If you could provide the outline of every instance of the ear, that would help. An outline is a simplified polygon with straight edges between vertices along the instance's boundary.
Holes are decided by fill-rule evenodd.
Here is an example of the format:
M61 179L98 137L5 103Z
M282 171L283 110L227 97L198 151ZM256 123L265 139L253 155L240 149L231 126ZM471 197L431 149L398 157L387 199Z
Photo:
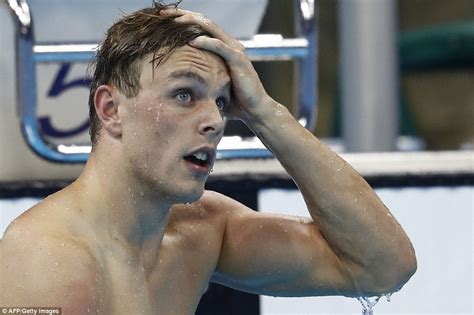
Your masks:
M106 130L108 134L114 138L120 138L122 134L122 126L118 108L119 104L117 97L114 97L115 90L112 86L106 85L100 85L96 90L94 98L94 102L96 113L101 122L102 128Z

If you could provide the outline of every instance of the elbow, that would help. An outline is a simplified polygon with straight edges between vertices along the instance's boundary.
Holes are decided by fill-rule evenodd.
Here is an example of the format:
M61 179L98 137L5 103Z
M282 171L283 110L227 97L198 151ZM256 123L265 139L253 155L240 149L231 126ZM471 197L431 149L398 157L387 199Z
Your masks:
M372 293L377 293L376 295L392 293L399 291L410 279L415 273L417 269L417 258L412 248L407 254L398 256L398 259L394 260L390 263L382 263L378 269L378 275L374 275L376 287L372 288Z
M409 254L405 256L399 264L401 265L398 267L399 271L398 279L399 285L399 289L414 275L418 267L417 261L415 253L413 249L411 249Z
M390 294L399 291L409 280L413 276L417 269L417 261L413 250L412 249L406 253L402 253L395 259L381 259L375 260L370 264L358 269L357 276L353 275L354 287L355 294L352 296L380 296L384 294Z

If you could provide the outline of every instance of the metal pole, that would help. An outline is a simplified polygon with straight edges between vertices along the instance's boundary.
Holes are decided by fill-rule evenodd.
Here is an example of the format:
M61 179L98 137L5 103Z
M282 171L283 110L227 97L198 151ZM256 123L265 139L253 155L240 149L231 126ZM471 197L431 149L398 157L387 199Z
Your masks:
M395 150L398 133L399 117L398 111L399 103L398 91L399 87L397 36L397 5L396 0L339 0L339 20L341 61L340 68L342 107L342 130L346 151L388 151Z

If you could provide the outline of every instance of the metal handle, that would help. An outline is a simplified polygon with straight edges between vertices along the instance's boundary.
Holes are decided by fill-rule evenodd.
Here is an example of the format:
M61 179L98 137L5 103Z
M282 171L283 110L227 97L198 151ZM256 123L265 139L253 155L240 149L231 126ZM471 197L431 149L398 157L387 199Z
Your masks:
M17 18L19 22L20 28L21 33L26 34L30 31L32 21L28 4L27 4L26 0L7 0L8 4L11 10Z
M18 98L20 109L23 135L27 143L36 154L47 160L62 163L85 163L91 150L91 146L67 145L58 145L45 141L40 132L36 115L37 107L36 92L37 88L36 77L36 64L47 62L67 62L88 61L94 56L96 44L86 45L82 44L36 45L30 12L26 0L12 1L8 1L13 14L17 17L19 29L17 36L17 58ZM304 14L301 22L310 25L301 29L301 34L298 38L286 39L273 35L257 35L252 40L242 41L251 60L267 61L280 60L298 60L300 66L299 107L298 119L307 128L311 130L314 126L316 95L316 38L312 20L314 16L314 0L301 1L302 10L298 15ZM252 144L242 139L238 141L225 136L218 149L217 158L222 159L249 158L266 158L272 156L271 152L266 149L256 137L252 140Z
M309 22L314 19L314 8L315 10L314 0L300 0L300 8L301 16L303 17L304 21Z

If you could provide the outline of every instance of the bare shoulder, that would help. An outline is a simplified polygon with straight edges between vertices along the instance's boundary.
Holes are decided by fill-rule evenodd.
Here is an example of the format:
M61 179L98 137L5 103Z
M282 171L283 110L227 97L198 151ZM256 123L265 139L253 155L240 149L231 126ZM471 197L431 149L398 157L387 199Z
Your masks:
M101 274L99 267L87 246L80 240L74 239L69 235L60 230L51 228L20 218L8 228L0 245L0 286L4 292L0 297L0 305L37 306L43 306L62 307L64 313L73 314L82 314L99 308L98 299L100 298L98 293Z
M173 206L173 218L181 220L190 220L199 218L212 221L217 224L225 224L225 221L231 216L245 212L254 212L241 203L229 197L214 191L206 190L201 198L197 201L193 203L184 205L182 204Z
M190 204L181 204L173 206L171 217L166 229L165 240L170 239L174 236L184 240L186 244L188 253L190 248L194 248L198 251L204 250L211 257L213 253L219 257L227 225L228 220L238 213L247 212L253 212L242 204L222 194L211 191L205 191L202 197L197 201Z

